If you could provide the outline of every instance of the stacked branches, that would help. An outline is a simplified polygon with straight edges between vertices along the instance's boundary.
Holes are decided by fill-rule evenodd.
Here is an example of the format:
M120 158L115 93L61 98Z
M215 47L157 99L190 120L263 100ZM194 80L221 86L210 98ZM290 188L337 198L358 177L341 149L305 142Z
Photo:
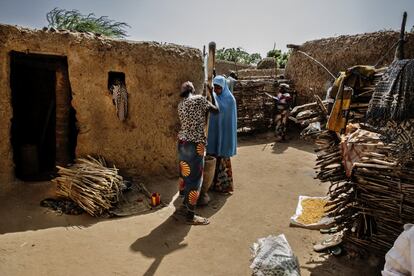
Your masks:
M342 161L341 150L339 144L339 140L335 133L333 133L327 130L325 130L319 134L315 142L317 146L316 152L317 156L316 165L315 169L317 174L316 177L322 182L331 182L331 188L339 183L347 180L347 179Z
M326 100L322 101L319 97L315 95L316 102L306 104L299 106L294 107L290 113L289 119L300 125L305 128L301 133L301 137L306 139L309 138L315 139L320 133L324 127L322 127L326 124L328 103Z
M353 205L355 209L354 215L346 220L338 221L342 228L349 229L346 237L348 241L378 254L385 254L392 246L395 240L402 231L404 224L413 222L414 212L414 152L412 148L401 154L401 144L405 144L406 128L408 124L412 125L414 121L409 120L393 126L393 133L400 133L399 137L394 137L392 143L387 135L390 131L388 125L371 133L381 134L381 140L367 137L357 143L361 144L368 144L375 145L375 149L364 152L361 156L361 161L353 163L353 172L352 179L355 190ZM414 138L412 131L409 136Z
M350 110L348 118L348 122L352 123L356 123L364 121L368 107L376 86L380 81L386 69L385 66L384 68L376 69L374 74L366 82L362 81L359 83L350 83L352 90L353 88L353 93L351 101Z
M375 69L375 70L368 67L358 66L347 69L346 72L347 76L345 82L345 87L352 90L352 95L351 102L347 116L347 122L352 123L359 123L365 121L365 115L368 109L369 103L374 92L376 86L380 81L386 69L386 68ZM295 122L306 128L302 131L301 136L305 138L311 138L315 139L325 128L327 118L332 108L332 104L328 102L334 102L335 98L338 98L337 93L338 88L334 85L331 90L330 95L327 96L327 99L322 101L317 95L314 94L315 102L302 105L296 107L292 110L290 119ZM318 124L319 127L316 129L314 124ZM367 70L373 70L368 75Z
M340 135L332 131L326 130L321 132L316 141L318 147L317 176L322 182L331 181L329 192L330 199L328 215L334 218L337 231L344 231L344 239L348 245L356 245L358 249L363 252L368 250L379 255L384 255L392 246L395 240L402 231L404 224L413 222L414 208L414 119L406 119L398 122L389 120L375 125L363 124L368 105L373 95L376 86L379 82L385 70L380 70L375 72L371 82L361 86L351 86L353 92L347 126L344 134Z

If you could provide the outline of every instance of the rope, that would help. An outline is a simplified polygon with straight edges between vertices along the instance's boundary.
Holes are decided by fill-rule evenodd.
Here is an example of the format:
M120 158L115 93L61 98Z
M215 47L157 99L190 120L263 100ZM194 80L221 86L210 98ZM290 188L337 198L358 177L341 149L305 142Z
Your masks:
M302 51L298 50L296 51L304 55L312 60L322 67L334 80L337 78L333 73L328 70L326 66L325 66L320 62L308 54Z
M396 41L387 51L375 64L374 66L375 68L383 61L390 51L396 47L401 40L402 39L400 39Z

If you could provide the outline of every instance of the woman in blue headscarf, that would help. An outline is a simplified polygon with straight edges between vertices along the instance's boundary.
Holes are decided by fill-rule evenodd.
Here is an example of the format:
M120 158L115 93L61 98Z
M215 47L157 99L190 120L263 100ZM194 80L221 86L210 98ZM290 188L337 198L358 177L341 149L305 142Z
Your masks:
M233 181L230 157L236 155L237 141L237 111L236 100L228 88L226 78L222 76L218 76L213 79L215 101L219 105L220 112L215 114L210 114L210 119L209 123L207 147L207 154L210 155L215 156L217 159L215 175L212 186L212 189L219 192L228 193L233 192Z

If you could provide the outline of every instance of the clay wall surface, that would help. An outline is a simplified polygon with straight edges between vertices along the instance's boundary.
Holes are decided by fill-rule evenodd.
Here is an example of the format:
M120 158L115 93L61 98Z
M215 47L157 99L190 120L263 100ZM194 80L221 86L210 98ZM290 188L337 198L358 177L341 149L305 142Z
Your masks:
M243 69L255 68L255 66L237 63L221 60L216 60L215 68L216 70L216 74L219 75L225 74L227 76L229 75L230 71L234 71L236 72Z
M199 50L171 44L161 45L154 42L136 42L106 39L89 33L75 33L67 31L36 31L8 25L0 25L0 165L0 179L3 184L14 178L13 167L13 154L10 141L10 131L12 115L10 79L10 51L63 56L67 57L69 79L72 93L72 105L75 109L78 129L76 155L80 157L89 154L102 155L121 169L131 170L145 176L156 174L173 175L177 174L176 151L176 137L178 128L177 107L179 100L179 90L182 82L189 80L193 82L197 90L201 90L203 79L202 56ZM128 96L128 117L124 123L117 118L111 94L108 89L108 73L112 71L124 73Z
M306 42L299 47L299 50L307 53L322 63L335 75L344 70L355 65L375 65L379 59L385 55L387 56L379 66L386 66L393 60L395 51L391 50L386 54L393 44L397 42L399 38L399 33L394 31L382 31L380 32L370 33L348 36L345 35L336 37L320 39ZM324 98L327 88L332 84L332 78L317 64L305 56L294 50L289 58L286 68L285 74L287 78L292 80L298 93L298 104L305 103L313 100L312 94L316 94ZM414 58L414 33L408 33L406 37L408 41L405 45L405 52L406 58Z

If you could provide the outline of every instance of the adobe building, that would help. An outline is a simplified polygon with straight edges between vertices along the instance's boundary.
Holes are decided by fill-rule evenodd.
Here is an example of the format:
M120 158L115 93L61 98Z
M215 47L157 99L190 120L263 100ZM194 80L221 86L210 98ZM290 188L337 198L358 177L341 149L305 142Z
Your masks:
M196 49L170 44L161 44L153 42L136 42L110 39L89 33L81 33L51 29L35 30L0 24L0 191L11 187L16 178L31 180L41 179L50 174L57 165L65 165L72 162L74 158L89 155L101 155L118 168L145 176L158 175L173 175L177 174L176 137L179 125L176 108L179 101L179 90L182 82L189 80L193 82L197 90L201 90L203 81L202 53ZM120 81L127 90L127 115L124 121L118 118L110 88L115 81Z

